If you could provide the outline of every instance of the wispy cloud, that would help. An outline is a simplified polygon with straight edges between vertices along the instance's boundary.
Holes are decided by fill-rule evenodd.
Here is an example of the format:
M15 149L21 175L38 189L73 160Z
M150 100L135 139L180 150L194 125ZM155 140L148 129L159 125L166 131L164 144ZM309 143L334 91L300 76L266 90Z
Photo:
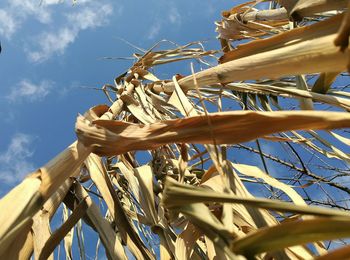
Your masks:
M41 33L26 40L25 50L30 61L37 62L42 62L48 59L55 54L62 55L67 47L75 41L80 31L95 28L106 24L113 11L112 5L106 0L101 1L87 0L79 0L76 5L72 7L71 1L53 0L44 0L40 1L26 0L4 0L3 6L0 10L0 35L9 40L20 31L28 21L36 20L43 25ZM116 15L120 14L123 7L119 6L116 11ZM61 6L54 6L59 4Z
M148 33L147 39L148 38L149 40L153 40L159 33L161 29L161 27L162 27L160 22L157 22L153 24L150 29Z
M0 9L0 35L2 35L8 39L10 39L12 36L16 31L19 26L18 20L17 20L6 11L7 10Z
M51 9L46 5L40 5L40 1L26 0L10 0L9 3L9 11L10 9L12 15L15 15L15 17L22 18L23 20L30 16L45 24L51 22Z
M67 28L61 28L58 32L46 33L42 33L35 39L38 44L39 50L37 51L31 51L33 52L27 50L29 59L34 62L42 62L50 58L54 54L63 54L68 45L74 41L77 35L77 31Z
M51 22L52 14L51 8L47 5L40 5L40 1L26 0L8 0L2 9L0 9L0 34L6 38L9 39L19 30L24 22L30 17L39 21L40 23L47 24ZM53 2L53 0L50 1Z
M39 36L35 37L35 42L38 43L38 50L32 51L27 51L29 59L34 62L42 62L48 59L53 55L62 55L67 47L74 42L78 35L80 31L84 30L91 29L104 25L108 22L108 17L112 14L113 8L110 4L95 4L84 7L82 10L71 13L66 16L66 21L64 25L56 31L50 31L41 33Z
M172 28L180 26L182 22L181 14L176 6L173 2L166 2L162 7L160 12L156 15L153 23L149 29L146 36L148 40L153 40L157 37L158 37L164 27L172 27Z
M81 11L72 13L68 15L67 14L69 24L72 24L72 28L76 30L83 30L91 28L95 28L100 26L104 24L108 21L108 17L112 14L113 8L111 4L97 4L95 5L91 5L82 9Z
M63 0L41 0L41 5L52 5L61 4L65 1ZM79 1L79 3L83 2L92 1L90 0L84 0L86 1L82 0L84 1Z
M33 136L21 133L16 133L12 138L9 145L6 150L0 153L0 181L6 185L12 186L20 181L29 173L35 169L34 164L30 161L33 155L32 143L35 139Z
M180 25L181 23L181 16L178 10L175 6L172 6L169 11L169 13L168 17L171 24L176 25Z
M53 82L45 80L41 81L38 85L26 79L24 79L14 86L12 87L10 92L6 97L9 101L13 102L22 101L28 101L30 102L39 101L46 97L50 92L53 86Z

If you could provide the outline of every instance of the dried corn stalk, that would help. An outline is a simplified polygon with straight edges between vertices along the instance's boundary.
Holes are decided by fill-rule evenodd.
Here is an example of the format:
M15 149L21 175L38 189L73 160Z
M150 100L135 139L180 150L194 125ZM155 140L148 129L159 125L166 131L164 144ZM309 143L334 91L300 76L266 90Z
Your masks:
M84 259L84 245L82 221L96 231L109 259L126 259L130 253L137 259L309 259L350 258L349 246L342 247L332 241L350 237L349 220L349 162L350 94L342 86L349 76L344 73L349 63L348 37L349 17L345 8L347 1L305 1L270 1L270 9L260 10L260 1L250 1L223 12L223 21L217 23L222 50L207 50L198 42L172 48L161 49L164 40L146 51L134 54L135 62L129 70L116 78L113 85L106 85L102 88L112 105L98 105L77 118L76 131L78 140L45 165L26 177L21 183L0 200L0 256L4 259L28 259L33 253L35 259L43 259L57 255L57 245L64 239L67 258L71 256L73 226L78 237L80 254ZM174 73L173 79L160 79L153 67L190 59L198 60L202 71L184 76ZM50 222L57 209L63 202L65 206L63 224L56 230L51 230ZM225 52L219 59L219 65L212 66L208 59L216 59L220 51ZM236 46L239 39L253 39L249 42ZM336 79L338 74L344 80L340 84ZM329 246L339 248L328 253Z

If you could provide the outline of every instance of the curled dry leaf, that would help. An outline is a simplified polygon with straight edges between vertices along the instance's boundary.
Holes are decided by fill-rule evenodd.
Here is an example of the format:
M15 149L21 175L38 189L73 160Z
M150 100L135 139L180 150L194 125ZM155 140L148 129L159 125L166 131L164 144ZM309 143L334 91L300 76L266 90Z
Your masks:
M347 6L348 2L347 0L337 0L333 1L325 0L298 0L291 11L290 15L294 18L293 19L298 21L302 19L304 17L312 16L324 12L328 11L341 10L345 8Z
M96 120L92 123L82 116L77 117L76 130L78 139L88 147L92 147L95 153L101 155L115 155L134 150L141 150L154 149L162 145L175 142L180 143L192 143L213 144L212 133L214 134L216 144L233 144L253 140L259 137L278 132L294 130L313 129L317 130L322 129L329 129L350 127L350 117L347 113L335 112L305 111L257 112L247 111L230 112L214 113L209 115L211 126L208 125L208 118L204 115L189 117L183 119L169 120L146 125L141 125L115 121L103 120Z

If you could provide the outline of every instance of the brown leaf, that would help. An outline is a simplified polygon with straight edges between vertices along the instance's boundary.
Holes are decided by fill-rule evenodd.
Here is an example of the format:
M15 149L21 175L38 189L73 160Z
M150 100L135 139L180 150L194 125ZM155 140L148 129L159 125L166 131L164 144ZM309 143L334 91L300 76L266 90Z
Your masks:
M293 130L314 129L329 129L350 127L350 115L347 113L336 112L306 111L289 111L267 112L239 111L234 112L225 112L209 114L212 129L208 124L208 118L203 115L195 116L181 119L162 121L147 125L132 124L124 122L104 120L96 120L93 124L82 116L77 117L76 130L78 139L87 146L91 146L96 154L103 155L115 155L125 153L129 151L140 150L154 149L168 143L190 143L213 144L212 133L215 138L216 144L234 144L253 140L259 137L274 133Z

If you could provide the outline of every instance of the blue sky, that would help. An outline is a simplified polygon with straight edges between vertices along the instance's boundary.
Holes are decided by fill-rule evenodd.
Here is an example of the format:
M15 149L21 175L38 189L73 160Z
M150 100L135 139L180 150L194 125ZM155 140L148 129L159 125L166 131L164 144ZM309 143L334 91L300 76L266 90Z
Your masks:
M131 65L131 61L106 60L102 57L129 57L135 50L119 38L122 38L146 50L161 39L167 39L182 44L192 41L209 40L207 44L208 48L218 48L215 31L214 21L220 19L220 12L237 4L222 0L217 1L201 0L188 1L184 0L175 1L155 0L146 1L104 0L79 0L73 5L71 0L1 0L0 5L0 38L2 45L2 52L0 56L0 108L1 123L0 132L0 196L4 195L9 189L17 184L27 173L44 164L75 140L74 125L77 113L82 113L93 105L108 102L102 92L91 88L100 88L104 83L113 83L113 78L126 70ZM180 69L186 74L190 73L189 66ZM177 73L163 69L164 73Z

